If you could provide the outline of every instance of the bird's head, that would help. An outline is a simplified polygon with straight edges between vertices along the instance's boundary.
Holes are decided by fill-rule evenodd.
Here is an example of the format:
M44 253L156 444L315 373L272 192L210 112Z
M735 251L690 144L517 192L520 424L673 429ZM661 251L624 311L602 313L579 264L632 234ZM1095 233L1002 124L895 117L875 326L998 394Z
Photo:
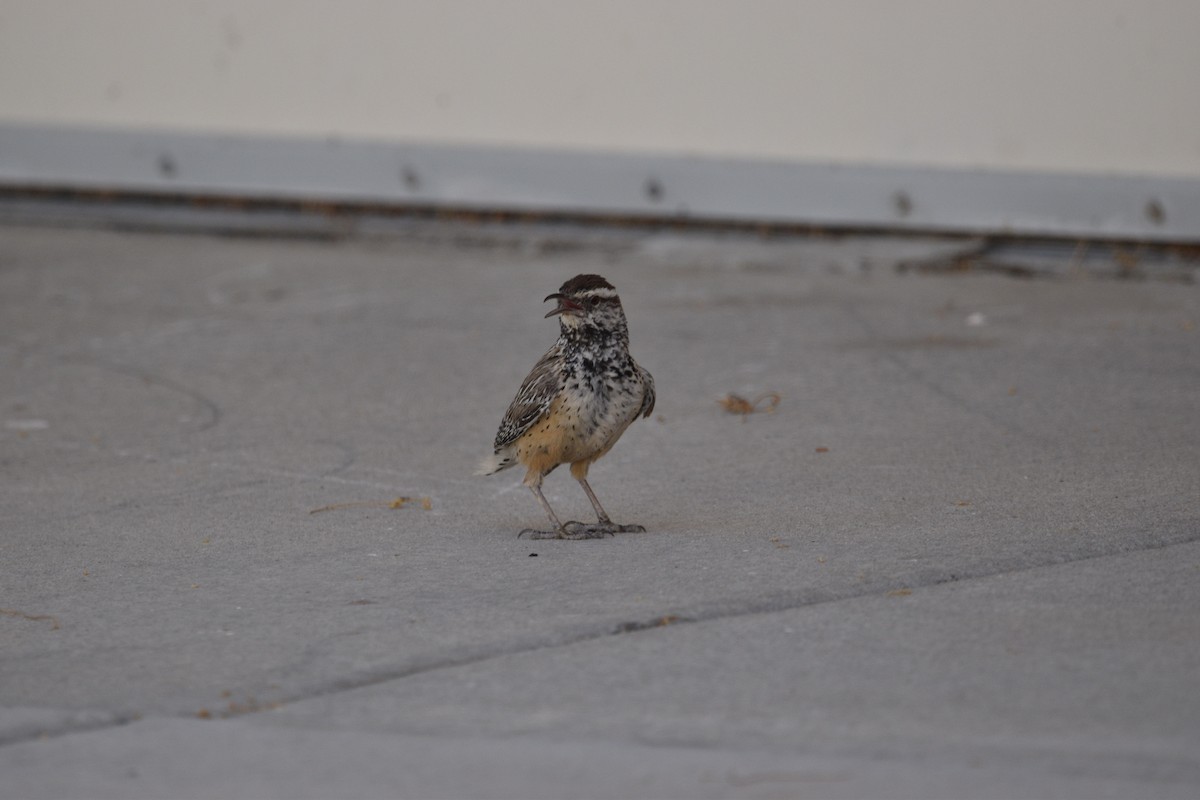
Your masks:
M592 330L606 332L624 330L626 323L620 300L614 287L599 275L581 274L565 282L558 291L547 296L543 302L553 299L557 301L556 308L547 313L545 317L558 316L563 331L584 332Z

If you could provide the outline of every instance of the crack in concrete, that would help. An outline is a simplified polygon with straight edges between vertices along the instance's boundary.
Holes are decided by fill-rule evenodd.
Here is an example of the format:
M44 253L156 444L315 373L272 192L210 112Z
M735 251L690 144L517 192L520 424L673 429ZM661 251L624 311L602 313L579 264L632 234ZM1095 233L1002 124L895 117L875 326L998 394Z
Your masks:
M122 727L142 719L143 715L136 712L101 713L94 718L79 719L87 714L78 714L50 725L31 723L16 726L13 730L0 731L0 747L31 741L52 739L73 734Z
M1110 550L1013 568L1005 561L973 571L969 568L954 571L928 570L921 581L899 579L872 585L867 590L836 592L814 589L774 594L767 598L741 602L714 602L686 611L660 613L648 618L616 624L606 623L585 626L574 633L564 632L549 638L540 637L500 647L470 648L459 654L416 663L404 667L365 672L318 687L281 696L260 708L219 716L232 717L315 698L382 684L439 670L472 665L507 656L539 650L559 648L625 634L642 632L685 624L713 621L793 610L868 597L885 597L890 591L927 589L948 583L991 578L1100 559L1153 551L1200 541L1200 533L1189 533L1180 538L1160 540L1143 547Z
M646 632L674 626L795 610L868 597L883 597L902 590L909 592L932 588L948 583L988 579L1097 560L1153 551L1200 542L1200 532L1189 531L1179 538L1167 537L1141 547L1119 548L1010 568L1006 560L975 570L969 568L953 571L929 570L922 581L898 579L875 584L862 591L830 591L810 588L794 592L777 593L765 599L739 602L714 602L705 604L692 612L668 612L615 625L608 623L585 626L575 631L511 642L507 646L467 648L457 654L418 660L406 666L366 671L324 684L294 691L267 702L250 704L224 713L211 712L205 719L229 719L275 709L285 705L370 687L442 670L474 665L509 656L576 645L620 635ZM115 713L110 721L101 720L80 725L68 721L54 729L39 730L35 733L0 734L0 747L34 739L50 738L127 725L142 718L141 712ZM197 718L195 713L163 714L179 718Z
M217 403L201 392L157 373L134 366L112 362L94 355L61 357L57 359L60 363L88 366L135 379L146 385L156 386L187 398L202 409L205 417L191 432L200 433L215 427L222 419L222 411Z

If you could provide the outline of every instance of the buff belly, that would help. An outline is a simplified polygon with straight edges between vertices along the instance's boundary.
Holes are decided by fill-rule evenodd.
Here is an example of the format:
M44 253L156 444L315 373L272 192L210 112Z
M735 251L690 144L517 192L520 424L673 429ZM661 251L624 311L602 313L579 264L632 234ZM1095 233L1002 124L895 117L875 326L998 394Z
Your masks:
M621 393L602 402L595 398L574 402L561 396L556 399L545 416L531 427L516 443L518 461L528 468L527 483L535 476L545 475L562 463L572 463L572 474L577 478L586 477L588 466L607 452L636 417L641 398L630 393Z

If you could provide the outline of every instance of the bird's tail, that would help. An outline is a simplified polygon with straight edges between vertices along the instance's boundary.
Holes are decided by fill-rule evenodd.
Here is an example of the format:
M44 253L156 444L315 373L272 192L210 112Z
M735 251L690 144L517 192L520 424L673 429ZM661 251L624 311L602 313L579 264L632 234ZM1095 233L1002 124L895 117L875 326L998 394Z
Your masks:
M491 475L511 467L517 463L515 455L511 447L489 455L483 458L479 461L475 475Z

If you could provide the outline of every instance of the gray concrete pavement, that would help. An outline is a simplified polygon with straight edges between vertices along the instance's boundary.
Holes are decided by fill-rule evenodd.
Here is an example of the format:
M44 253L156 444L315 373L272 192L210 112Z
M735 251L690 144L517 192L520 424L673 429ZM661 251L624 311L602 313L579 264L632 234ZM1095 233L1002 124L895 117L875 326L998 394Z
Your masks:
M737 236L409 223L343 236L236 237L7 225L0 232L0 797L568 797L1195 797L1200 781L1200 288L1177 268L1164 280L1118 281L1064 268L1032 281L976 272L897 270L898 265L945 264L973 242L906 238L757 239ZM587 542L529 542L513 537L542 514L514 474L470 476L522 376L556 335L538 300L577 272L601 272L622 291L637 359L656 376L660 405L593 469L593 486L615 519L645 524L648 533ZM779 393L778 409L738 420L715 402L726 394ZM563 515L582 518L589 504L567 475L553 474L546 495Z

